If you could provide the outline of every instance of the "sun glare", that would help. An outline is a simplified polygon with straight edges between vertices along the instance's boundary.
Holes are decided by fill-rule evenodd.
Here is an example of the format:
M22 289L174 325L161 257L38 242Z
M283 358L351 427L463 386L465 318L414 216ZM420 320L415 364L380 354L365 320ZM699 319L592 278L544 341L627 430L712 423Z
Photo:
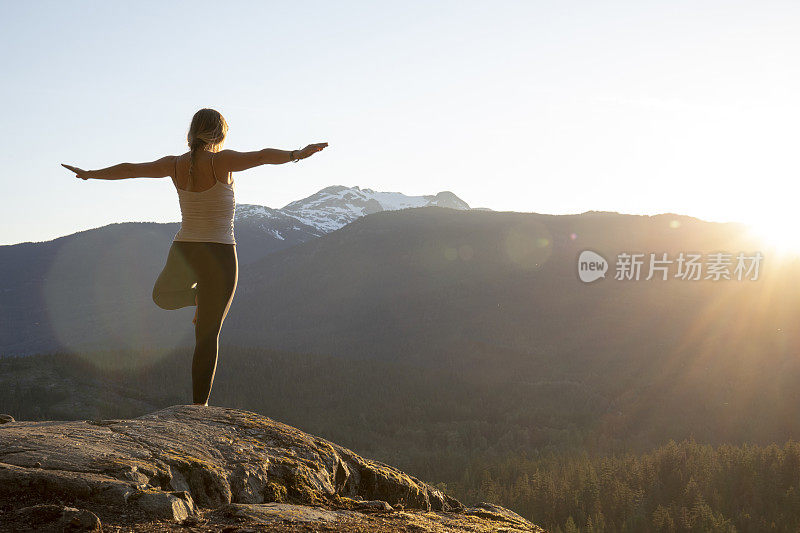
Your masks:
M777 214L774 216L768 215L760 217L759 220L748 223L750 230L750 235L764 244L765 248L776 254L795 257L800 257L800 227L797 222L793 217L781 216Z

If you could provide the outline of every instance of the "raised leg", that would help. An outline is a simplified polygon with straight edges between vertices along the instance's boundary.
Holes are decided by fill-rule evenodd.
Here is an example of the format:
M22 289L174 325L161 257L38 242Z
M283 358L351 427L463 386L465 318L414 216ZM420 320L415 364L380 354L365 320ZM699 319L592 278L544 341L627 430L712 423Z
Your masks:
M152 294L153 301L161 308L171 310L178 309L196 304L196 299L198 292L198 281L196 273L189 263L188 250L182 245L174 241L170 248L165 266L155 282Z

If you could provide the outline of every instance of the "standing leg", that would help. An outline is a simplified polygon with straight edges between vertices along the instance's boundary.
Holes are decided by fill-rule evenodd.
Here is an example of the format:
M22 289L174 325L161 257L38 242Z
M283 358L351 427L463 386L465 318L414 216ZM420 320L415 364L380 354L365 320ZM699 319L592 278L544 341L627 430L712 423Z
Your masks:
M186 243L178 241L172 241L165 266L156 281L152 293L152 297L156 305L164 309L172 310L195 305L195 298L198 292L197 286L198 277L191 264L190 257L192 243Z
M196 343L192 367L193 397L194 403L207 405L215 373L218 355L220 331L233 299L238 281L238 259L235 244L205 243L203 253L197 253L196 266L199 276L198 286L199 290L198 297L197 321L195 329Z

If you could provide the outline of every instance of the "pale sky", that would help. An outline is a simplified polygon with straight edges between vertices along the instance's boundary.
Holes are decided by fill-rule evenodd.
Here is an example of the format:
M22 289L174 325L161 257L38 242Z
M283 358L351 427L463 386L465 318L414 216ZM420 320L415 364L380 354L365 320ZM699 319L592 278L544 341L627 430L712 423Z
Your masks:
M114 222L137 221L178 222L181 217L176 193L170 179L78 180L60 162L92 170L122 162L143 162L186 151L186 132L193 113L203 106L222 112L231 127L225 148L254 150L266 147L292 149L316 142L330 142L325 151L297 164L267 165L237 174L237 202L279 207L334 184L419 195L451 190L474 207L541 213L580 213L591 209L642 214L672 212L712 220L765 221L793 229L797 224L800 129L800 3L791 1L562 1L269 2L40 2L2 1L0 22L2 119L0 244L45 240Z

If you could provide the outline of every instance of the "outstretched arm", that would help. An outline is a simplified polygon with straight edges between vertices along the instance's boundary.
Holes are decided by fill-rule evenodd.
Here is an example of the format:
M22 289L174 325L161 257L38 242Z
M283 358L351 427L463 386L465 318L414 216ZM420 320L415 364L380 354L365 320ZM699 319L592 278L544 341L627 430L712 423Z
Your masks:
M290 151L270 148L249 152L240 152L228 149L220 151L216 158L220 169L226 172L237 172L265 164L281 164L306 158L328 146L328 143L318 143L314 144L310 144L301 149Z
M76 177L83 179L101 179L112 180L134 178L138 177L155 178L159 178L171 176L174 166L175 156L167 156L151 162L141 163L122 163L101 169L97 170L85 170L61 163L66 168L71 171L76 173Z

